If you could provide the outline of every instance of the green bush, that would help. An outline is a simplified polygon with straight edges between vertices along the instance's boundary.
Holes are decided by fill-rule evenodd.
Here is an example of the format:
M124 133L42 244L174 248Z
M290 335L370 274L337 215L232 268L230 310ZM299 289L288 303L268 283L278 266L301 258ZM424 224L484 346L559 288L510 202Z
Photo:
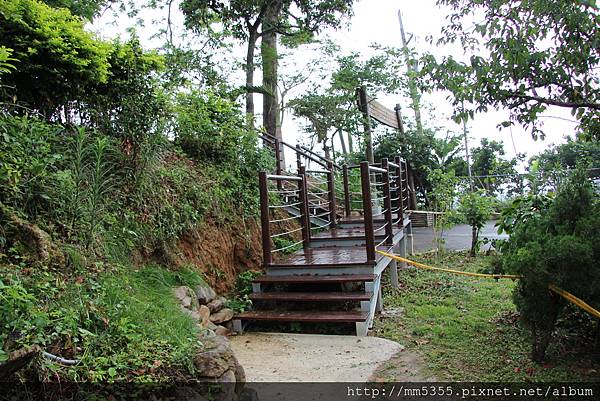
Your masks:
M0 45L13 49L12 57L16 60L17 69L2 77L4 83L14 89L10 96L16 96L17 100L49 117L55 114L60 107L73 100L80 99L89 87L107 81L109 74L108 56L110 45L97 39L84 29L84 22L79 18L72 15L69 10L62 8L58 9L52 8L37 0L0 0Z
M600 206L597 195L593 191L584 169L578 169L565 181L561 183L554 198L537 195L516 201L516 205L503 213L501 226L510 234L510 239L502 248L502 265L505 271L523 276L514 294L514 299L524 321L531 327L533 343L532 359L539 362L543 360L556 322L567 301L548 289L548 284L553 284L589 302L600 302L600 230Z
M48 207L52 177L63 158L56 147L64 130L62 126L49 124L35 118L23 117L10 117L0 115L0 202L19 208L31 215L36 216L40 210Z
M247 214L256 214L258 210L258 196L257 171L271 169L274 163L268 152L258 147L257 134L246 129L243 115L235 103L219 97L210 92L194 92L179 95L175 107L175 117L173 131L175 135L175 141L189 157L201 163L203 168L210 171L211 176L219 177L221 194L216 196L219 200L234 199Z
M495 199L488 195L485 190L480 190L473 192L468 190L459 197L459 212L467 223L472 227L472 239L470 252L470 256L475 256L479 248L479 232L490 218L492 212Z

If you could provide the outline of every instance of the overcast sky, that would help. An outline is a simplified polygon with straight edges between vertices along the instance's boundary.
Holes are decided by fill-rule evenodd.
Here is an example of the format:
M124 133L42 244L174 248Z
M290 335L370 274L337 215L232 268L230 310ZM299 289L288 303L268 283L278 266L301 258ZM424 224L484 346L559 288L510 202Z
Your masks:
M371 51L369 46L373 43L397 47L401 45L398 17L398 10L402 11L404 26L407 35L414 35L410 45L419 53L430 52L438 56L451 54L457 57L462 55L462 49L456 47L436 48L428 44L425 39L427 35L439 36L440 30L444 23L447 10L437 7L434 0L359 0L354 6L354 14L349 29L332 30L325 33L341 46L343 54L352 51L363 53L367 58ZM496 125L507 118L508 114L505 110L501 110L478 115L468 125L470 147L477 146L483 137L504 142L507 155L512 156L516 153L526 153L529 157L541 151L552 144L564 142L565 135L574 135L575 123L562 120L570 118L569 110L554 108L548 110L542 120L544 124L543 128L547 135L546 139L534 141L529 133L519 126L512 127L512 139L510 129L497 130ZM423 110L424 120L457 132L462 132L462 128L453 122L449 117L452 111L444 93L433 93L423 95L424 102L433 105L434 112ZM133 26L134 21L121 16L115 25L110 13L95 22L93 28L106 38L124 34L126 27ZM161 17L161 12L156 11L149 13L142 13L141 17L147 21L144 29L137 29L146 46L151 47L161 43L147 39L158 29L150 21ZM294 144L302 134L298 121L289 116L284 120L283 131L284 139ZM408 99L389 97L379 97L379 100L390 107L399 102L403 107L403 114L413 120L414 116L409 108ZM241 47L233 54L242 61L245 53ZM172 17L175 25L181 25L182 19L177 13ZM260 96L256 96L256 110L261 111ZM299 52L299 59L306 57L306 53ZM240 70L238 80L242 82L243 74ZM260 74L257 70L256 78L260 81ZM299 87L298 91L307 90Z

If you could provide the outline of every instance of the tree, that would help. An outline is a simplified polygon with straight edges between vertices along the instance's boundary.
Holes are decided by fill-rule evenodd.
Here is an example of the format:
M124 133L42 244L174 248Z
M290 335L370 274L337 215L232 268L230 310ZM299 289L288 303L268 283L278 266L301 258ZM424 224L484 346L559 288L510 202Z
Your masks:
M436 245L436 252L440 253L443 249L444 240L443 235L444 230L451 228L453 224L452 219L454 205L457 195L456 191L458 183L453 171L443 171L440 169L429 170L429 174L432 185L429 198L431 210L437 212L434 217L433 234Z
M419 191L419 198L427 208L431 204L429 195L433 188L432 178L428 173L433 170L452 171L455 176L461 176L466 169L466 162L460 157L461 147L461 136L447 131L444 137L440 137L438 129L425 127L421 136L418 131L409 126L403 135L395 133L379 138L375 148L375 155L377 159L384 157L392 158L396 155L401 155L409 162L412 179L415 183L415 191ZM413 202L417 203L416 196Z
M70 10L72 14L86 19L90 21L99 14L103 6L104 6L108 3L112 3L116 0L43 0L43 2L54 8L66 8Z
M345 154L353 151L353 137L359 137L361 131L362 115L356 104L356 87L366 86L371 93L395 93L405 84L399 70L400 66L398 56L398 51L393 49L377 49L378 53L367 59L362 59L358 53L353 53L336 57L334 70L331 74L329 83L325 86L318 82L314 84L305 94L294 99L289 104L296 116L308 119L309 125L305 127L308 132L316 136L318 142L322 144L327 153L330 149L326 142L338 134ZM327 49L329 55L335 53L335 49ZM344 132L347 136L347 145L344 137Z
M509 159L505 158L504 145L500 142L483 138L480 146L473 149L471 154L472 160L472 172L475 178L475 186L484 189L488 195L497 195L504 185L514 186L519 177L516 168L518 162L523 158L522 154L515 158ZM461 174L466 176L466 170Z
M13 89L6 94L11 104L14 100L44 115L49 119L53 118L57 119L68 112L65 108L70 101L82 98L90 88L107 81L109 74L108 56L111 48L108 42L101 41L85 30L83 20L74 16L66 9L55 9L35 0L6 0L0 3L0 45L13 49L14 64L19 67L2 77L2 83Z
M569 108L579 120L581 130L591 137L600 137L600 81L596 71L600 65L600 16L595 0L493 0L489 1L469 0L438 0L437 5L451 7L448 23L442 30L442 36L437 44L460 43L471 55L469 62L461 62L450 56L437 60L431 54L423 57L422 75L428 79L425 87L448 90L452 93L452 102L456 110L455 117L459 119L473 117L475 112L485 112L491 108L507 108L510 112L509 120L502 122L502 126L507 127L518 122L530 128L533 136L544 136L537 117L551 106ZM462 109L463 101L466 106L471 105L470 109ZM475 19L474 27L471 19Z
M584 168L579 168L566 180L561 183L554 199L542 193L533 193L526 197L515 200L512 205L502 212L501 227L511 235L508 241L502 248L501 263L506 272L523 276L514 292L514 299L523 320L532 329L532 359L537 362L543 361L557 320L567 303L558 295L547 288L552 284L575 295L579 298L595 302L599 301L600 270L597 268L600 261L600 206L598 198L594 193Z
M472 228L472 239L470 251L470 256L474 257L478 251L479 245L479 233L489 219L493 210L494 199L487 194L482 190L473 192L468 188L459 199L459 211L467 222Z
M186 17L186 25L195 29L208 27L215 22L221 22L226 30L236 38L247 42L247 51L245 67L246 75L246 111L249 117L253 118L254 109L252 97L252 92L259 92L263 94L263 125L269 134L281 139L281 126L277 84L278 80L278 36L301 38L306 41L325 27L338 27L341 18L351 15L353 0L235 0L223 1L201 0L185 0L182 4L182 9ZM261 57L263 81L261 88L256 88L253 83L255 46L259 37L261 41Z
M584 163L589 164L593 169L588 173L592 176L597 177L600 172L598 169L600 166L600 141L586 141L569 139L566 143L555 146L531 158L529 162L529 170L536 173L539 180L551 188L556 188L564 175L564 171L568 169L574 169L578 163Z

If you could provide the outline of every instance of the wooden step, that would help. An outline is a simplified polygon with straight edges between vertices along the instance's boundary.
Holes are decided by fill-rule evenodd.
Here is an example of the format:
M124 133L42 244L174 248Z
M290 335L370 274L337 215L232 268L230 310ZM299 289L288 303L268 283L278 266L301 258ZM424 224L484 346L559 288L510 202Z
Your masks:
M333 323L354 322L364 322L368 317L368 312L364 311L272 311L248 311L236 315L234 319L244 320L265 321L294 322L329 322Z
M375 280L376 275L372 274L358 274L354 275L348 274L346 275L292 275L270 276L262 276L258 277L253 280L254 283L334 283L357 282L370 282Z
M357 292L262 292L250 294L250 298L253 300L266 300L289 301L324 301L322 302L331 301L369 301L372 297L373 293Z

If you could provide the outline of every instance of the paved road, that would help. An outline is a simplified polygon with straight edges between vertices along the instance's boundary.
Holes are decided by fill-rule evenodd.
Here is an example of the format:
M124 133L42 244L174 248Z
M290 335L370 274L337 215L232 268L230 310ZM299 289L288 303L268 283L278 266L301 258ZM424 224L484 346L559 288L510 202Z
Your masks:
M451 250L459 250L470 249L472 231L470 225L460 224L444 232L443 237L445 240L444 248ZM413 229L414 249L415 252L424 252L435 248L433 240L433 231L431 227L421 227ZM504 234L500 235L497 234L497 229L494 227L495 221L490 221L480 230L480 239L488 238L489 239L507 239L508 235ZM490 248L487 244L484 249Z

